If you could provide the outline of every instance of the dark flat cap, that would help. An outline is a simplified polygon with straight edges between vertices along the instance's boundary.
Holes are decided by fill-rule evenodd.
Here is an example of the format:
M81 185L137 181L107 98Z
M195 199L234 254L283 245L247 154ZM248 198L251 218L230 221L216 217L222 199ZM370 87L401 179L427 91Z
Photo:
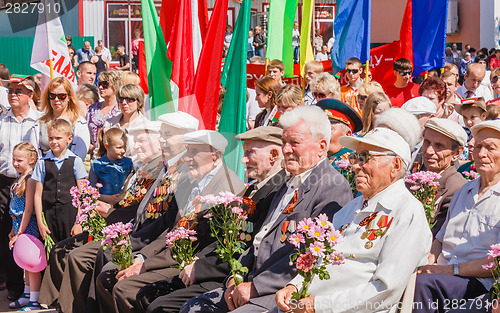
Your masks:
M282 137L283 131L281 128L272 126L262 126L250 130L241 134L235 136L235 140L251 140L268 142L273 144L282 145Z

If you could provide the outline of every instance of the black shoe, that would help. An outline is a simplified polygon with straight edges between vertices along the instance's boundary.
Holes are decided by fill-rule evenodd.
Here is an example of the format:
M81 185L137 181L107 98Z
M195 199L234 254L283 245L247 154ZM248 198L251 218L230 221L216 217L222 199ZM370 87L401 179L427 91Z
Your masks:
M8 291L7 299L10 301L14 301L20 298L18 297L21 297L22 293L23 292L12 291Z

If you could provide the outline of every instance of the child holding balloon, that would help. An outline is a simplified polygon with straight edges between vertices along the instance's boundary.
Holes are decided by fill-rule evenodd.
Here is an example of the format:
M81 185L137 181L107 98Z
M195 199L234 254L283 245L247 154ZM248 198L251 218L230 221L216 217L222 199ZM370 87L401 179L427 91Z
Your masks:
M27 142L23 142L16 145L13 150L13 165L19 176L11 188L11 199L9 212L12 218L13 226L10 236L10 247L13 247L20 234L29 234L35 237L39 237L36 215L34 214L33 205L35 186L36 182L30 179L33 170L38 158L37 151L31 143ZM20 308L25 307L19 311L41 310L38 300L38 296L41 282L41 276L40 272L29 272L25 270L25 287L24 292L20 298L9 305L10 308Z

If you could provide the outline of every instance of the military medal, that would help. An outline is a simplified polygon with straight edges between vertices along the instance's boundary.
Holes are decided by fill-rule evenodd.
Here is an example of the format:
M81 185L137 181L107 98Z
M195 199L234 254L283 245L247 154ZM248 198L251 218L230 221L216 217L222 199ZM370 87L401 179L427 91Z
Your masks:
M366 231L362 233L361 238L363 240L367 238L368 236L368 231Z
M250 241L252 238L250 234L246 234L245 239L246 241Z
M286 233L290 222L289 221L285 221L283 224L282 228L281 229L282 235L280 237L280 242L284 243L286 241L287 237Z
M371 249L373 246L373 242L371 241L367 241L369 242L366 242L364 246L366 250L367 249Z

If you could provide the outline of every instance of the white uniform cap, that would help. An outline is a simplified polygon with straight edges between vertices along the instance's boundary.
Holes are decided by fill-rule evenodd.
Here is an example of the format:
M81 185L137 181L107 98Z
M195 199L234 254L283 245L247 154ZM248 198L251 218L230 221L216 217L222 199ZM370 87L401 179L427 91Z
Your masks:
M145 123L141 123L138 125L133 126L127 129L127 132L132 135L136 135L143 132L147 132L150 134L160 134L160 132L161 122L157 121L152 121Z
M409 100L405 103L403 104L402 109L403 109L415 115L426 114L434 114L437 112L437 108L435 104L427 98L425 97L420 96Z
M424 128L434 130L448 137L453 140L457 141L461 146L465 146L467 143L467 135L464 129L457 123L451 120L442 118L431 118L425 123Z
M226 139L223 135L218 132L210 130L198 130L184 135L184 139L183 144L203 144L212 146L215 149L224 153L226 147L227 147L228 143Z
M339 143L343 146L347 148L355 151L360 143L364 143L390 151L394 152L397 156L401 157L404 163L408 166L411 159L410 149L408 143L396 132L387 128L375 128L362 137L344 136L339 139Z
M190 132L196 131L198 129L199 121L195 118L189 114L181 111L176 112L164 114L158 117L158 121L166 124L169 126Z

